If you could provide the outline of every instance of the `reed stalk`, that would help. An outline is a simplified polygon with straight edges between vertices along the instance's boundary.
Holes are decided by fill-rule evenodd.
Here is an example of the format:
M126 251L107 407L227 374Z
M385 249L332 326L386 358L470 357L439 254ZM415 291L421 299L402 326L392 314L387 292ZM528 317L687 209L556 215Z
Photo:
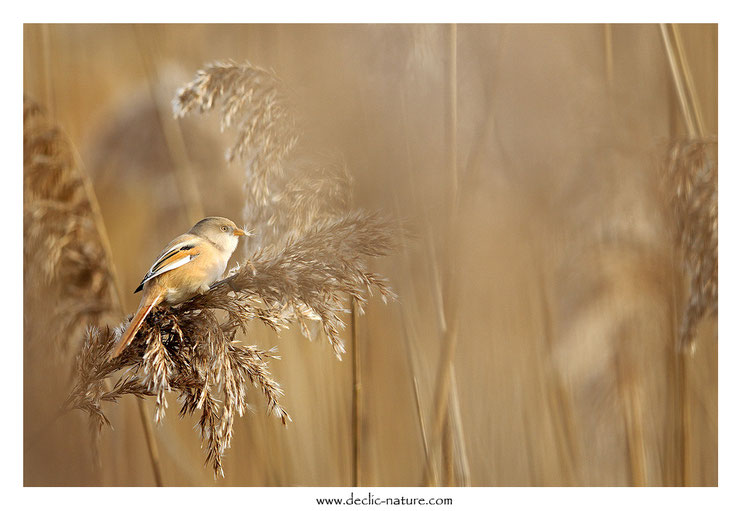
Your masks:
M554 437L556 438L558 455L563 473L565 486L571 486L576 484L576 471L575 467L576 447L574 418L571 404L562 380L554 369L552 361L544 370L547 375L548 395L547 400L550 414L554 423ZM546 280L544 273L542 261L534 261L534 267L540 268L538 275L538 294L543 324L543 334L548 351L553 357L555 340L554 329L554 321L552 315L552 307L548 298Z
M688 135L692 139L705 136L705 131L695 88L685 55L677 25L660 24L659 26L672 76Z
M614 64L613 33L612 24L604 24L603 27L604 51L604 56L606 80L609 90L612 90L614 82Z
M420 392L418 362L418 357L413 345L413 336L417 339L416 332L409 316L400 307L400 315L404 328L403 333L407 362L415 403L416 417L424 455L424 466L422 484L430 486L430 479L437 482L438 476L437 466L432 459L432 451L428 435ZM409 122L407 112L407 107L404 97L400 95L400 108L406 144L407 165L408 170L413 168L409 145ZM410 273L413 267L413 262L408 247L402 244L404 256ZM416 317L419 313L419 308L413 292L409 302ZM412 196L416 201L415 185L410 176L409 190ZM395 209L398 219L400 210L398 198L395 193ZM432 236L429 230L430 226L427 222L428 232L427 241L432 247ZM438 274L433 272L434 283L439 281L435 278ZM444 315L440 312L435 316L440 318ZM401 233L402 225L398 224Z
M466 487L471 486L471 472L465 439L463 421L461 413L455 368L453 368L451 378L452 383L451 387L450 402L450 417L453 439L455 443L455 459L457 463L460 484Z
M443 447L446 419L450 409L450 395L452 386L453 362L458 340L458 327L459 315L455 302L453 286L456 260L455 250L450 245L446 253L446 263L443 267L446 274L440 287L439 304L439 321L442 327L441 351L434 395L432 429L431 439L434 451ZM458 149L457 136L458 114L458 89L457 50L458 40L456 23L448 26L448 82L446 102L446 142L448 150L448 169L451 181L450 188L447 232L449 239L455 235L459 217L459 200L461 192L461 186L458 168ZM431 479L434 472L431 466L435 461L435 455L429 458L424 477L426 484L435 483Z
M353 443L352 450L352 465L353 469L352 482L352 487L359 487L361 479L361 444L362 422L362 414L361 399L362 395L361 366L361 358L359 338L359 329L356 304L355 299L351 298L351 337L353 358L352 371L353 388L352 399L352 439Z

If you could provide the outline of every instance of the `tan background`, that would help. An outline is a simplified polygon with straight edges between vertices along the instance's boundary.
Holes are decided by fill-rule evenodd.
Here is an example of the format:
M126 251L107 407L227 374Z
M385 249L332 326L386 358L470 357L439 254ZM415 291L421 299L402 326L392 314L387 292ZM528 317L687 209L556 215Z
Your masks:
M389 277L401 298L388 306L374 299L360 323L362 384L361 485L370 486L421 485L425 458L413 382L417 382L424 428L430 436L439 361L446 330L456 316L455 389L458 413L450 415L451 435L444 434L441 484L496 486L544 485L717 484L717 337L715 317L701 324L697 352L690 365L685 443L681 442L672 341L674 283L680 277L669 268L668 228L654 188L657 168L668 144L685 133L657 25L459 25L456 30L456 179L451 171L451 27L439 25L26 25L24 29L24 92L46 106L73 142L98 195L130 311L139 299L131 293L161 246L192 223L173 174L173 150L163 135L175 91L207 63L227 58L273 69L289 88L308 137L318 149L341 152L354 179L355 206L383 210L408 220L418 237L399 255L375 262L373 267ZM253 395L255 413L238 420L232 447L225 459L226 478L215 480L204 464L194 418L179 419L174 395L164 425L155 429L166 485L350 485L352 470L351 424L352 356L338 362L326 341L311 343L292 330L278 337L256 325L248 342L278 347L283 359L271 365L286 393L284 404L295 421L286 429L265 414L261 395ZM26 289L24 371L24 484L29 485L152 485L154 481L133 397L105 408L115 429L103 432L101 469L92 464L86 420L80 411L67 414L42 434L37 433L65 396L70 363L45 356L43 311L34 311L33 290ZM191 117L179 123L205 212L241 220L243 173L239 164L227 166L222 156L232 134L221 135L214 117ZM717 28L713 24L680 27L708 133L717 133ZM461 199L455 216L449 208L453 182Z

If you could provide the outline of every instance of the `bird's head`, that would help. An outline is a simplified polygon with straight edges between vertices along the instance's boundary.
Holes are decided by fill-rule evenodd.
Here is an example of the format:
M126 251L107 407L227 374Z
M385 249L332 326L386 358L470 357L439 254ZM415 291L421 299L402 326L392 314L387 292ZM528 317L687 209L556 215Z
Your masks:
M249 236L252 234L240 228L232 221L223 217L207 217L195 224L189 232L196 235L202 236L213 243L222 250L233 253L238 243L240 236Z

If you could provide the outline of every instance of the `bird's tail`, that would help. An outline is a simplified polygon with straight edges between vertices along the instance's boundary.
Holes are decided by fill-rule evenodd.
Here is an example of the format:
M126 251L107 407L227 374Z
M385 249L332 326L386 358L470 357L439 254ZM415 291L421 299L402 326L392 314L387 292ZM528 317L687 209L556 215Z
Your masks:
M163 295L159 293L152 296L145 296L136 313L132 319L129 325L114 348L108 360L112 360L118 356L131 342L147 316L154 307L162 301Z

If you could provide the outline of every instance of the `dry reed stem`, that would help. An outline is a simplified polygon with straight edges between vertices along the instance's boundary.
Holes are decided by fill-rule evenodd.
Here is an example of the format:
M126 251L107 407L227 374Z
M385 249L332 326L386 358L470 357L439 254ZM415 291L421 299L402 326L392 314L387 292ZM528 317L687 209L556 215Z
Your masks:
M412 333L409 317L400 310L400 314L404 327L403 333L407 358L407 361L410 374L413 393L415 400L415 405L417 420L421 438L424 455L425 465L425 470L423 480L423 485L429 485L429 480L438 481L437 465L430 460L432 454L428 439L418 381L416 365L416 358L414 355L411 337Z
M682 437L681 465L682 467L682 477L681 481L683 486L691 486L692 473L691 464L692 460L691 455L691 417L690 394L691 396L689 377L689 360L686 352L684 352L678 357L680 376L681 374L680 389L680 398L682 405L681 411Z
M353 386L352 401L352 412L351 434L353 446L352 463L353 469L352 486L357 488L360 484L361 478L361 435L362 419L361 396L362 387L361 378L361 359L358 330L358 321L355 300L351 298L351 333L353 360L352 373Z
M424 462L421 485L429 486L438 482L439 476L438 466L434 458L434 454L425 420L418 378L417 359L412 340L413 336L417 339L417 333L409 316L400 309L400 313L404 327L404 338L408 364L415 401L417 419L424 455ZM400 96L400 109L405 137L407 162L408 168L413 168L409 144L409 125L405 98ZM433 294L436 298L442 296L441 286L436 258L432 256L431 263L434 267L432 274L435 289ZM442 332L446 327L442 301L436 300L435 304L439 326ZM435 254L431 224L426 218L425 226L427 231L425 238L429 247L428 254ZM412 174L408 172L409 180L409 191L414 201L418 202L415 185L412 179ZM413 268L411 256L408 249L403 244L405 257L409 271ZM412 307L415 315L419 314L419 308L413 294L411 296L413 300ZM399 212L399 202L395 193L395 210Z
M436 450L442 446L445 421L450 404L451 371L458 337L458 312L454 303L452 284L454 283L455 261L453 249L449 246L446 255L446 278L441 287L440 304L441 302L440 321L443 326L441 352L437 376L433 410L432 439L433 450ZM450 200L447 231L449 238L455 234L459 215L460 179L458 170L457 121L457 26L453 23L449 28L448 90L446 114L447 143L449 158L448 165L451 176ZM433 472L430 463L435 463L436 456L431 456L425 470L425 480L429 481ZM444 305L448 300L448 308Z
M689 138L704 137L703 126L692 80L685 60L684 53L677 29L673 24L671 31L666 24L660 24L660 29L671 72L688 133Z
M443 436L445 421L448 414L449 401L454 354L458 337L458 318L456 314L445 332L442 341L443 351L441 354L441 362L443 365L439 368L436 379L436 383L432 423L432 431L431 435L433 442L433 452L440 448ZM433 474L432 469L426 468L426 480ZM432 457L434 461L435 456Z
M155 479L156 486L160 487L164 486L162 478L159 450L155 438L143 401L139 400L137 401L139 417L145 431L145 438L153 467L158 467L153 470Z
M604 56L605 64L606 82L610 91L613 87L614 80L613 33L611 24L604 24L603 34L604 42Z
M44 66L44 98L47 108L52 115L53 116L55 112L55 106L53 85L51 77L51 64L53 60L51 55L50 28L50 24L41 24L42 44L42 50Z
M672 430L668 437L667 447L664 462L665 466L670 468L664 472L663 483L667 486L685 486L683 475L685 467L684 455L688 445L683 437L686 430L682 415L682 411L686 402L684 378L687 376L682 366L686 356L685 350L673 349L667 361L670 388L674 389L671 397L672 401L668 423L672 426ZM677 277L672 279L668 306L669 312L667 316L669 321L668 326L671 342L677 345L678 333L681 315L680 308L681 295L680 291L679 272L675 272ZM674 254L671 267L680 268L679 256ZM681 415L678 420L677 410L681 410Z
M407 362L415 403L416 417L423 449L425 465L423 484L428 485L430 477L435 482L439 478L437 465L431 462L432 451L429 444L417 374L419 373L416 353L413 344L413 336L417 338L410 316L403 311L400 304L399 314L403 327L403 337ZM400 236L400 244L403 248L403 252L409 271L412 271L413 264L409 251ZM414 293L407 302L413 310L413 314L417 315L419 311ZM395 194L395 211L399 213L399 206ZM398 226L400 234L404 229L400 222Z
M451 172L451 184L452 212L457 204L460 192L460 183L457 165L458 153L457 135L458 119L458 110L457 106L458 92L457 28L457 24L451 24L449 27L448 83L449 93L447 100L447 105L446 112L448 117L446 121L447 138L447 142L449 154L449 160L448 165Z
M533 444L527 440L533 437L533 431L524 402L524 398L520 382L517 382L515 388L516 395L515 400L517 408L514 410L513 417L518 419L523 432L523 436L525 440L523 449L528 474L529 486L543 486L543 477L541 477L541 471L538 470L539 466L535 459Z
M675 44L675 49L683 77L684 88L686 89L695 124L695 129L699 137L706 137L706 132L705 127L696 90L695 85L686 57L684 47L678 25L673 23L671 29Z
M647 486L647 449L643 426L645 419L642 413L640 390L635 380L636 375L631 372L630 362L623 360L619 355L616 365L616 371L619 396L626 434L629 459L630 478L632 486Z
M551 380L547 398L549 410L555 426L554 436L557 440L558 454L561 467L566 467L564 476L566 481L565 485L570 486L575 484L575 458L576 448L574 420L570 401L561 379L555 369L552 361L544 370L550 377L546 378L547 382ZM548 300L546 281L543 269L545 264L537 264L534 260L534 267L539 268L538 277L539 302L541 310L544 331L543 333L546 345L552 357L554 352L554 326L551 312L553 308Z
M438 481L437 465L431 460L432 452L428 438L417 376L418 372L416 363L417 359L412 342L412 337L415 332L408 315L400 309L400 314L404 327L404 339L408 364L415 401L417 419L424 455L424 465L422 485L430 486L430 480ZM404 134L408 135L409 131L406 104L402 96L400 106ZM410 253L406 246L402 244L405 258L409 269L413 268ZM409 143L409 136L405 136L408 168L412 168ZM410 179L410 193L416 201L414 184ZM395 193L395 211L399 214L399 204L397 195ZM413 295L413 310L417 313L419 309ZM428 235L428 240L431 244L433 239ZM426 225L430 227L429 221ZM443 316L442 312L438 317ZM408 176L412 175L408 171Z
M453 451L453 438L450 413L444 418L444 421L441 438L441 461L443 469L442 485L448 487L455 486L454 454Z
M460 484L467 487L471 485L471 472L468 458L463 425L458 394L457 380L455 373L455 368L452 368L451 382L450 409L450 418L452 429L453 438L455 442L455 459L457 463Z

